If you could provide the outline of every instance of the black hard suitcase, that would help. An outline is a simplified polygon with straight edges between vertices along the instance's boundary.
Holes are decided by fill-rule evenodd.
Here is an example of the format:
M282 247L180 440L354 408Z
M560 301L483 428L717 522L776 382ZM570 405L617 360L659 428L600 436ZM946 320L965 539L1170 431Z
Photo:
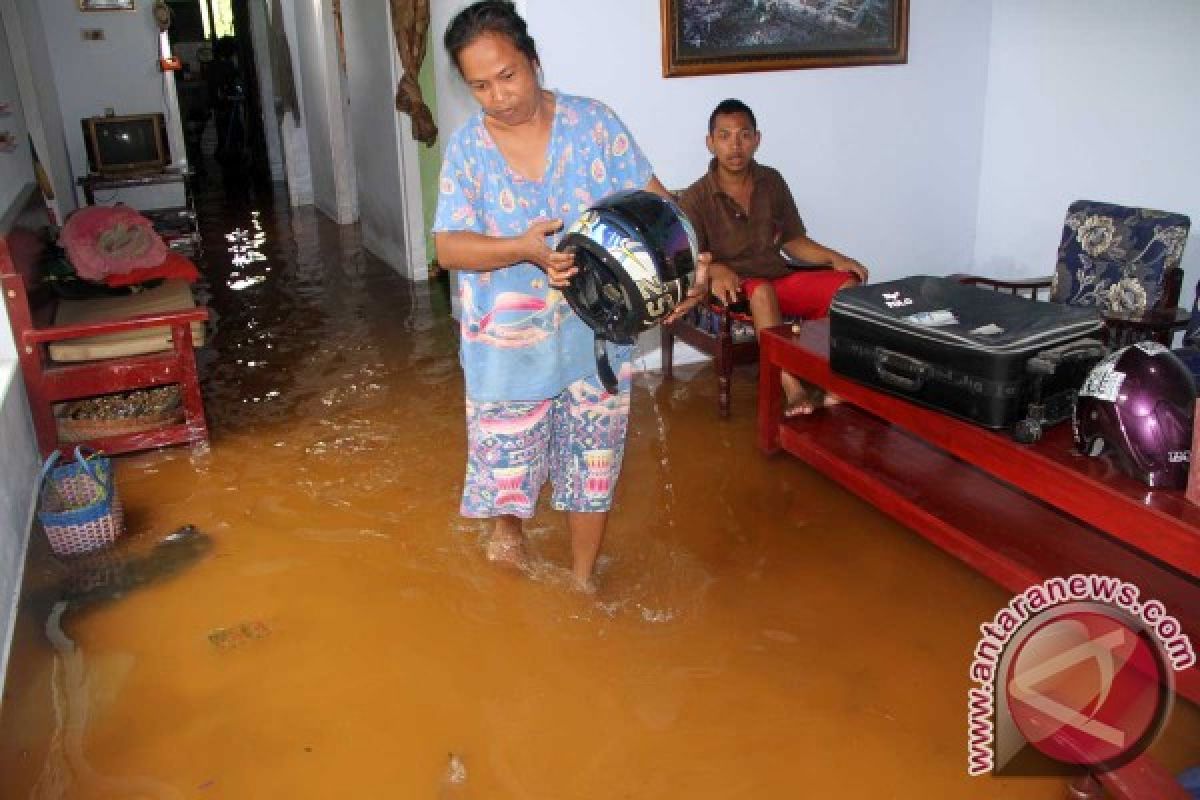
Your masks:
M1101 341L1103 325L1099 310L1037 301L967 285L946 277L917 276L839 291L830 308L830 364L833 371L869 385L992 429L1015 428L1014 437L1031 442L1040 437L1041 428L1070 417L1075 395L1091 368L1107 352Z

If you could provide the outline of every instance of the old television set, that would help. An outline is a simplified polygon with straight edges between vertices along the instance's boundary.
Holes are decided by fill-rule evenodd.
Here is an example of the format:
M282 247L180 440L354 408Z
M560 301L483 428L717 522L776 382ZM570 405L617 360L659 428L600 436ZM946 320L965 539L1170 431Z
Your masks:
M83 134L86 145L90 170L94 173L110 175L124 175L160 171L170 163L170 156L164 116L161 112L144 114L96 116L82 120Z

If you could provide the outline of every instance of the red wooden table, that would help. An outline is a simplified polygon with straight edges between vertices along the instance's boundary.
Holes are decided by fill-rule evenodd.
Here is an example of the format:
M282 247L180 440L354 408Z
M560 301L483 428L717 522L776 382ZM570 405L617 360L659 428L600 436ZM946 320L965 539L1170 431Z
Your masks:
M1051 427L1037 445L1020 445L1006 436L875 390L831 372L828 360L828 320L764 330L759 337L758 437L761 450L771 454L783 448L1016 594L1050 577L1077 574L1111 575L1139 586L1145 599L1159 599L1196 642L1200 634L1200 510L1177 491L1150 490L1119 472L1108 458L1086 458L1073 450L1069 423ZM782 420L781 370L837 393L846 402L807 417ZM1172 797L1169 787L1151 788L1123 770L1104 777L1110 791L1125 797ZM1200 668L1194 667L1176 674L1178 693L1200 703ZM1136 782L1127 792L1114 783L1124 778Z

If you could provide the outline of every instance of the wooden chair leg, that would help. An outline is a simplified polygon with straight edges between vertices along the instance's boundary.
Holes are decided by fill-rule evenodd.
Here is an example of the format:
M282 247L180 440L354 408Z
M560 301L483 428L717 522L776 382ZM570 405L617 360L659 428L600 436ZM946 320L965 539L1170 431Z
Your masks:
M715 357L715 367L718 379L718 392L719 412L720 418L727 418L730 413L731 380L733 364L733 353L732 320L726 313L722 318Z
M674 334L671 325L663 325L661 329L661 356L663 369L665 378L669 379L673 378L673 352Z
M717 360L719 417L728 418L730 414L731 376L731 368L728 362L729 358L722 350Z
M208 440L208 431L190 327L182 327L172 332L175 340L176 352L179 356L180 390L188 433L188 440L192 442L202 442Z

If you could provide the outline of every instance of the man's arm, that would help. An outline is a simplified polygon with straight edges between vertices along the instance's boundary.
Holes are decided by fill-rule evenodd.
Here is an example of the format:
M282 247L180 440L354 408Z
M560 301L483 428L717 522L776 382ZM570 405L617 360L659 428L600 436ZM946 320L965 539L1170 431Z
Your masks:
M789 256L798 261L811 264L827 264L836 270L853 273L858 279L860 283L866 283L868 276L868 270L861 263L815 241L806 235L802 235L785 242L782 248Z
M708 248L708 222L701 204L695 191L696 184L680 193L678 203L688 218L697 236L701 255L701 261L707 265L708 292L725 304L735 302L738 298L739 277L726 265L713 260ZM698 299L686 307L691 308L704 298L702 293ZM668 321L674 321L681 313L672 314Z

